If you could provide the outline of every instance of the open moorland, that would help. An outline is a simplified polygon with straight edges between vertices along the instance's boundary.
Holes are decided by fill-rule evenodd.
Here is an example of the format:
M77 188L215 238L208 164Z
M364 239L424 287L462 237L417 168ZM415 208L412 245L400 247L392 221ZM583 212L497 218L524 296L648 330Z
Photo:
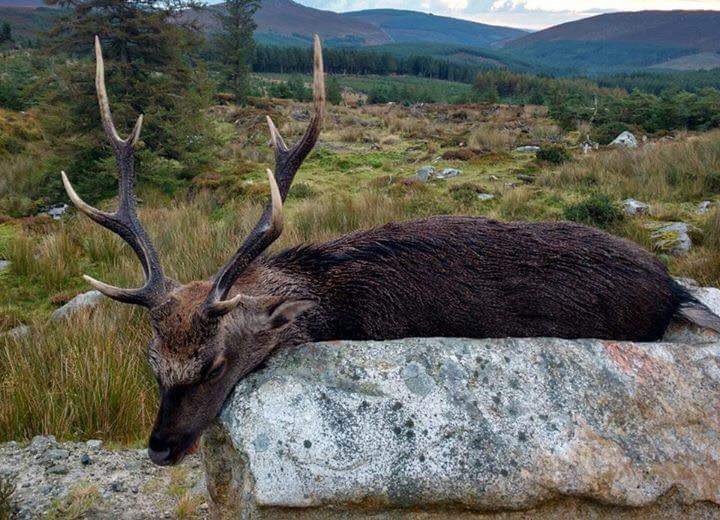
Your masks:
M597 226L653 249L675 275L694 278L703 285L720 284L720 227L713 200L720 192L720 132L696 133L679 132L641 138L638 149L602 148L584 153L579 146L588 128L564 131L548 116L546 107L531 105L477 104L458 105L422 104L407 106L392 104L330 107L319 145L303 165L286 205L286 229L275 250L302 242L326 240L343 233L392 221L438 214L471 214L506 220L570 219ZM140 284L141 276L137 260L117 238L70 210L56 221L44 214L22 217L5 216L0 227L0 257L9 262L0 274L0 328L4 333L0 346L0 430L3 440L22 440L43 433L66 439L98 438L130 445L142 440L151 424L157 394L143 354L151 333L143 312L108 301L61 319L51 319L52 312L88 289L80 277L84 273L121 285ZM264 115L272 115L289 141L300 136L312 111L309 104L286 100L253 98L247 106L220 104L210 108L211 119L225 139L215 167L192 179L187 189L170 196L140 186L142 204L141 216L161 253L170 276L182 281L206 277L231 253L256 220L269 194L263 171L272 166ZM44 156L47 145L32 110L21 112L1 111L0 124L11 135L21 136L26 143L21 153L5 154L0 165L0 190L6 197L22 183L29 164ZM684 252L677 231L656 229L666 223L685 223L692 245ZM629 197L648 205L636 211L623 203ZM115 201L107 198L100 205L111 209ZM349 104L357 97L346 90Z

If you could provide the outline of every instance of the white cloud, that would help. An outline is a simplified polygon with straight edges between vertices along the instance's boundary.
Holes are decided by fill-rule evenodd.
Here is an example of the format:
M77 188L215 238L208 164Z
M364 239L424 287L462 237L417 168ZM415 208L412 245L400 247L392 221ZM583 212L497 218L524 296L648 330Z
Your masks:
M703 9L720 10L720 0L486 0L295 0L300 3L313 7L341 12L368 9L394 8L415 10L430 13L468 19L483 23L537 29L606 12L618 11L661 10L679 9L696 10Z
M699 9L720 9L720 1L716 0L588 0L574 0L570 2L566 0L497 0L493 3L492 10L521 10L563 12L588 12L601 10L614 11L620 11L684 9L692 10Z

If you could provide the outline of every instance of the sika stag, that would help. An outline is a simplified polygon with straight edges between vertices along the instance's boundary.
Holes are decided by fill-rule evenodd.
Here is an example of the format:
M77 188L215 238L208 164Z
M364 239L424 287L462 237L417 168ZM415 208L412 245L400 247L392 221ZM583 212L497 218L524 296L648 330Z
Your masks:
M103 61L99 41L95 40L97 65L96 84L103 127L114 149L119 169L119 210L108 214L81 201L63 172L62 177L68 196L83 214L122 237L139 257L147 283L133 290L115 287L85 276L87 281L105 295L120 302L148 307L155 336L148 349L149 362L160 386L161 405L149 443L149 457L159 465L175 464L194 448L202 432L213 421L233 387L279 348L289 348L307 342L340 339L390 339L415 336L603 338L617 340L647 341L660 339L674 316L720 330L720 319L678 286L658 260L635 244L589 227L563 222L499 222L482 218L441 216L414 221L388 224L371 230L352 233L326 243L302 245L269 257L261 255L281 234L283 224L282 206L298 169L318 139L324 112L324 77L320 41L314 37L314 115L301 141L289 149L270 118L268 122L276 161L275 174L267 170L272 199L256 226L234 255L212 279L181 284L164 276L157 252L136 216L134 149L140 133L142 115L127 139L121 139L114 126L104 83Z

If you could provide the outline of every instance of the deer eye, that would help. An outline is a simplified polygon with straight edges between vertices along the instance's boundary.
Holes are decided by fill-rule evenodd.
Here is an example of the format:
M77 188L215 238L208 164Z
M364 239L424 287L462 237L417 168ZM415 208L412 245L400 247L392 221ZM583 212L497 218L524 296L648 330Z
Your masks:
M211 381L216 379L220 377L224 372L226 364L226 360L222 359L220 362L216 363L213 367L208 373L205 380Z

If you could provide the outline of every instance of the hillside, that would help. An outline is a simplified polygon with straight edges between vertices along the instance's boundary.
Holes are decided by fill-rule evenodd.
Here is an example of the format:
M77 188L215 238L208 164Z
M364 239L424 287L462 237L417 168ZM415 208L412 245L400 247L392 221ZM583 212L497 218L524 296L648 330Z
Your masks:
M582 72L592 72L643 68L668 62L671 68L683 68L689 70L712 63L706 56L720 53L720 39L717 34L720 23L720 11L642 11L605 14L559 25L526 36L508 43L507 49L521 56L543 63L577 68ZM703 59L693 58L698 54L706 54Z
M391 43L426 42L449 44L475 48L496 47L509 40L526 34L524 30L483 24L411 11L389 10L373 10L350 13L340 13L308 7L292 0L263 0L262 5L255 18L258 26L256 37L258 42L286 46L308 45L313 32L320 34L326 46L371 46ZM44 5L41 0L0 0L0 19L9 21L17 34L29 34L47 18L47 13L33 8ZM199 11L189 12L187 17L198 21L206 30L211 31L218 25L212 11L222 8L222 4L216 4Z
M391 37L394 42L415 42L419 41L457 44L474 47L488 47L499 46L508 41L521 37L528 33L523 30L512 28L482 24L464 20L412 11L388 9L376 9L345 13L344 17L368 22L378 27Z
M261 9L256 13L255 19L258 26L256 36L260 42L284 45L308 45L314 32L320 34L327 46L348 45L375 45L392 42L391 38L380 29L371 23L347 17L341 14L307 7L291 0L263 0ZM212 32L218 24L211 11L222 8L222 4L210 6L199 12L193 12L189 15L199 20L205 29Z

